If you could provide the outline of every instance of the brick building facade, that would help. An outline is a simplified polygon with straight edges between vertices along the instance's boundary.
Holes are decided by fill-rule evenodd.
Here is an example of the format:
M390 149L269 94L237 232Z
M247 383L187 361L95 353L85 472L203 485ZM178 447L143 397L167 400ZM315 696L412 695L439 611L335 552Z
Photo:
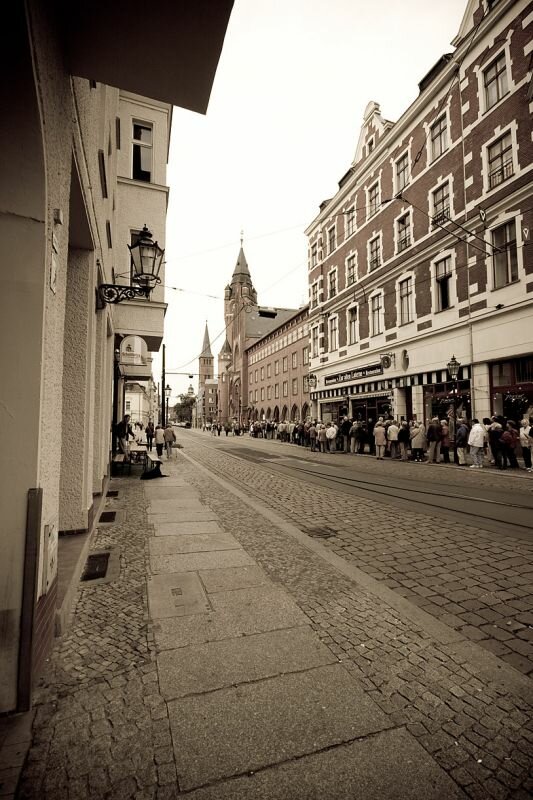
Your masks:
M377 103L367 105L353 163L340 181L335 196L321 204L319 214L309 227L310 368L317 380L312 413L320 418L335 418L346 411L365 420L388 411L397 416L424 418L448 411L454 389L445 366L453 354L461 363L456 399L460 409L479 417L498 412L519 418L533 403L533 254L529 246L533 212L531 176L533 150L531 135L531 70L533 5L523 2L474 0L468 3L452 53L444 55L419 84L419 96L395 124L383 118Z

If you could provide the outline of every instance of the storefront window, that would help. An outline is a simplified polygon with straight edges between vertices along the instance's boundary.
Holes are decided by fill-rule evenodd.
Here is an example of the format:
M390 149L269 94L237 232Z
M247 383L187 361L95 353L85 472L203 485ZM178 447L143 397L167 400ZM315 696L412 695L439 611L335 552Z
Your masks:
M512 362L500 362L492 364L492 382L494 386L506 386L511 384L514 382L513 377Z

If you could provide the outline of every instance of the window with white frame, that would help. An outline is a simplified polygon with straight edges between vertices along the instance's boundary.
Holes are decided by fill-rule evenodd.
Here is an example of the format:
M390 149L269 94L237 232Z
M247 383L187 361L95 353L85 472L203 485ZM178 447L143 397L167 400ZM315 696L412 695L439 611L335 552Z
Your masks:
M258 400L258 392L257 388L254 392L254 401L257 402Z
M279 399L280 393L280 389L279 384L275 384L274 389L274 397L275 399Z
M371 335L374 336L381 334L383 330L383 294L379 293L371 297L370 305L371 315Z
M348 344L352 345L357 342L357 332L358 314L358 310L357 306L353 306L348 309L347 313L348 333Z
M318 247L316 243L314 243L311 248L311 266L313 267L317 265L318 261Z
M397 251L399 253L408 248L411 244L410 214L406 213L396 221Z
M450 185L448 180L432 192L432 225L435 227L442 225L450 219Z
M303 365L307 365L309 362L309 351L308 347L304 347L302 350L302 361Z
M369 270L373 270L377 268L381 265L381 259L380 236L378 235L369 241L368 246L368 256Z
M276 360L274 364L274 374L277 375L279 374L279 360Z
M336 316L332 316L329 320L329 350L334 351L338 349L338 320Z
M370 217L374 215L378 212L380 204L379 191L379 183L377 182L368 188L368 199L367 216Z
M452 269L451 257L448 256L435 262L435 288L437 311L443 311L448 309L452 306L451 295Z
M296 368L298 365L297 351L296 351L292 353L292 368Z
M288 371L288 357L286 356L284 356L282 365L283 371L284 373Z
M514 172L513 159L512 139L510 131L492 144L487 149L488 184L491 189L513 176Z
M336 247L336 233L335 226L330 227L327 232L328 249L328 253L332 253Z
M311 287L311 307L314 308L318 306L318 283L313 283Z
M448 148L447 123L446 114L442 114L432 125L430 129L431 160L434 160L440 156Z
M147 182L151 182L152 178L152 153L153 127L151 123L133 120L132 125L132 179Z
M258 380L258 371L256 368L255 373L255 381L257 384Z
M249 402L252 403L253 401L253 391L250 390L249 393Z
M355 209L351 207L346 213L346 237L350 236L354 233L355 229Z
M283 397L287 397L288 395L288 381L283 381Z
M264 380L265 373L264 371L264 367L261 367L260 374L261 380Z
M414 285L412 276L401 280L398 284L399 314L399 324L404 325L413 321L414 317Z
M407 184L409 180L409 160L408 153L404 153L395 163L395 186L396 192L400 192Z
M335 297L337 293L337 270L335 269L328 273L328 294L329 298Z
M304 376L303 377L303 393L308 393L309 391L309 379L307 375L306 375Z
M346 258L346 285L349 286L355 283L356 279L356 258L355 254L352 254Z
M293 378L292 381L292 393L293 395L297 395L298 393L298 378Z
M260 397L261 401L264 401L265 399L265 391L264 387L261 387L260 392Z
M268 386L267 387L267 400L271 400L272 398L272 386L270 385Z
M267 379L270 378L271 378L271 364L268 364L266 368L266 371Z
M319 330L318 326L312 327L311 342L311 348L312 358L318 357L319 353Z
M493 106L508 92L508 81L505 52L502 52L498 57L494 59L488 67L483 72L483 83L485 99L485 105L486 111Z
M501 288L509 284L518 280L518 264L515 220L512 220L496 228L492 232L492 244L495 249L491 257L493 264L493 285L495 289Z

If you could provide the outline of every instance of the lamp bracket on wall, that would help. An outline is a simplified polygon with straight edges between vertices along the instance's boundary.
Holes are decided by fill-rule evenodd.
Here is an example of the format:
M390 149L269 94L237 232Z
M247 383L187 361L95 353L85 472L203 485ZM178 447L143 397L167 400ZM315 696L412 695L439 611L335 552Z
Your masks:
M153 287L148 286L133 286L113 284L102 284L98 287L97 294L97 299L100 303L98 307L103 308L103 304L117 304L125 300L132 300L138 297L148 298Z

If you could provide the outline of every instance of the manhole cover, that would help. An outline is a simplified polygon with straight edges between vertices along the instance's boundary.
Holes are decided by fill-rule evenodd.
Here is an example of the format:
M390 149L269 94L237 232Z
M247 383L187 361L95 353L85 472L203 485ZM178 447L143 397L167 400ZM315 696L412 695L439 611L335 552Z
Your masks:
M117 490L111 490L106 492L106 497L118 497L119 493L119 491Z
M110 556L110 552L106 552L89 555L88 557L84 571L81 578L82 581L89 581L104 578L106 575Z
M105 523L114 522L116 517L116 511L105 511L100 514L99 521L101 523Z
M318 526L316 527L311 527L306 529L307 534L313 538L317 538L328 539L335 536L337 532L330 528L322 526Z

